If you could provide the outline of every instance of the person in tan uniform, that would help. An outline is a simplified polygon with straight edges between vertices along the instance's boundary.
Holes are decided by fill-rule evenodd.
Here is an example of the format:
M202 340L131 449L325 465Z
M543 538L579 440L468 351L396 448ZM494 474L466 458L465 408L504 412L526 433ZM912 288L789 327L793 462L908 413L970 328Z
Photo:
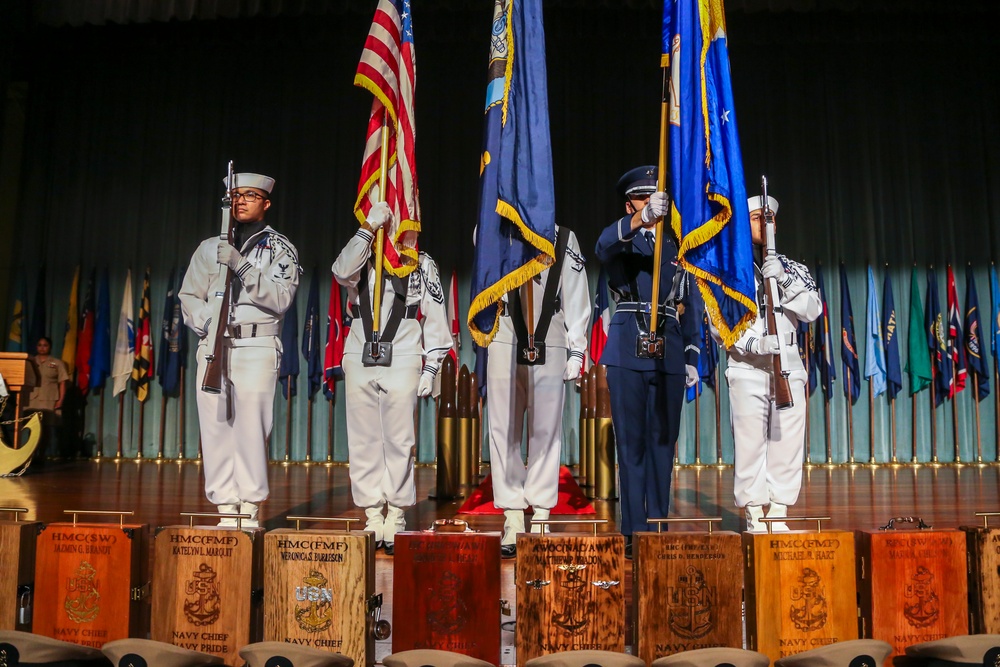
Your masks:
M51 449L54 434L58 431L61 420L63 404L70 378L67 366L60 358L51 356L52 340L43 335L37 342L35 355L28 357L35 379L29 390L25 414L40 412L42 416L42 429L40 447L41 452L45 454L56 454Z

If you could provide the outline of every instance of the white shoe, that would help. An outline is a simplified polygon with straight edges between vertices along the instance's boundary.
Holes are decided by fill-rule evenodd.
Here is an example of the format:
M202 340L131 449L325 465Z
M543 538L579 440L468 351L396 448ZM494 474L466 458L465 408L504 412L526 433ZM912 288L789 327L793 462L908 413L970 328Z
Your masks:
M217 512L221 514L232 514L234 515L239 513L239 505L235 503L230 504L220 504L216 506ZM236 517L232 518L221 518L218 524L221 527L226 527L235 528L237 524Z
M788 506L772 501L766 514L767 518L786 518ZM788 525L782 521L770 522L771 532L777 533L780 532L789 532Z
M504 510L505 520L501 542L501 546L516 545L517 538L517 534L525 532L524 510L519 509L509 509Z
M246 501L240 501L239 513L249 515L250 519L242 519L241 524L242 528L255 528L259 527L258 515L259 513L259 503L257 503Z
M375 536L375 541L376 547L380 546L384 540L384 525L383 504L378 506L366 508L365 513L367 520L365 526L365 530L374 532Z
M535 508L533 514L531 522L531 533L536 534L549 533L550 531L549 526L540 522L547 521L550 517L550 509L541 508Z
M383 539L386 546L390 546L394 544L394 539L397 532L401 532L405 530L405 520L404 509L387 504L387 512L384 523Z
M763 507L759 505L748 505L744 507L746 523L746 531L752 533L768 533L767 526L760 520L764 515Z

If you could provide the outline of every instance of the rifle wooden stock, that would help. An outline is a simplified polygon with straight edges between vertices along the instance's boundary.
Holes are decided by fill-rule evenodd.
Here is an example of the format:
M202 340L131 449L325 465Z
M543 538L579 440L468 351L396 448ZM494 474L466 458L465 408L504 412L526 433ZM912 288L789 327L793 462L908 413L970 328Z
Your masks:
M773 354L774 397L776 406L779 410L791 407L794 402L788 378L783 369L781 354ZM764 282L767 296L766 319L768 332L777 334L777 325L774 310L775 297L772 285L773 281L769 280Z
M219 308L213 311L213 317L208 334L211 351L206 357L206 364L201 389L208 393L219 394L223 391L224 351L224 337L227 326L231 291L232 271L227 265L223 272L225 280L212 284L216 288L209 298L217 298ZM230 160L227 192L223 199L221 208L222 218L220 241L226 241L232 244L235 231L236 221L232 213L233 164ZM220 299L218 295L220 289L222 293ZM224 317L227 321L223 322Z
M771 278L764 280L766 297L765 310L766 334L779 336L779 354L772 355L774 386L774 397L776 408L780 410L792 407L794 403L787 374L783 369L782 356L781 352L784 348L784 342L780 340L781 335L778 329L775 314L775 306L778 302L778 291L776 281ZM769 205L766 176L762 176L762 182L761 213L765 223L765 257L771 257L776 256L774 214Z

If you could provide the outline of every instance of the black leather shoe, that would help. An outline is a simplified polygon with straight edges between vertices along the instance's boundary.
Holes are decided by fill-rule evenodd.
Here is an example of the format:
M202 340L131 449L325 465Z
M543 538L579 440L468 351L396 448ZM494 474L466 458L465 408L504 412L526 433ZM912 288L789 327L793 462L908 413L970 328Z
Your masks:
M632 560L633 555L632 536L625 536L625 543L624 552L626 560Z
M384 548L385 544L384 541L380 540L376 542L375 547L376 550Z
M510 559L516 557L516 544L511 544L507 545L501 545L500 550L502 560L503 559Z
M386 542L384 545L384 553L389 556L394 556L394 543L390 543Z

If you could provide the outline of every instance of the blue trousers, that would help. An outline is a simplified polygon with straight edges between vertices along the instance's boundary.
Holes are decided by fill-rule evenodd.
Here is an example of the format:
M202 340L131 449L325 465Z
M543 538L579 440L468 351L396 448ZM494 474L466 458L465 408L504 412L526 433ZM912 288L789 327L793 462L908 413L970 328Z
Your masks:
M676 443L679 434L681 409L685 390L685 376L667 374L654 371L638 371L617 367L608 367L607 372L613 422L619 466L620 505L622 517L621 533L629 537L635 531L656 530L646 521L650 518L668 517L671 481Z

